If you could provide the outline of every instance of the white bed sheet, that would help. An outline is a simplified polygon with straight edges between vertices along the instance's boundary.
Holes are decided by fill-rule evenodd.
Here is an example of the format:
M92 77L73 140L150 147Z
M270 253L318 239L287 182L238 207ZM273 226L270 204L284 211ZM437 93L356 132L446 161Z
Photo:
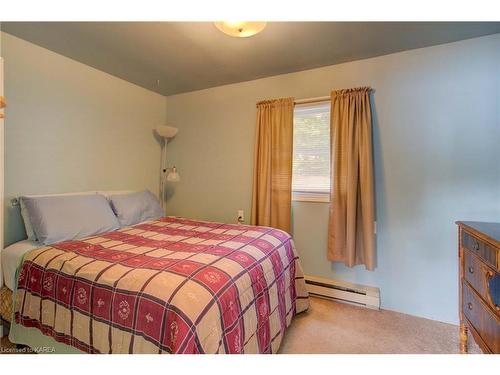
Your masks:
M17 268L22 260L24 254L40 246L38 242L30 240L25 240L13 244L7 247L1 251L1 262L2 272L4 279L5 286L7 286L10 290L14 290L16 283L15 277Z

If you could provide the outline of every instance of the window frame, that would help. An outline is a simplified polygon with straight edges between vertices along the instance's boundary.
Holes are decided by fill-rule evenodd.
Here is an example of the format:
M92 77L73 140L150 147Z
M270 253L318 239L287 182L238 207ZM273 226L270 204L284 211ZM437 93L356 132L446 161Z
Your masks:
M307 202L326 203L330 203L330 191L326 190L316 190L318 191L310 190L294 190L292 184L292 201L299 202ZM300 103L296 103L296 105L315 105L329 102L329 98L328 100L322 100ZM295 108L294 110L294 121L295 119ZM330 171L330 179L331 177L331 169ZM331 117L331 111L330 114Z

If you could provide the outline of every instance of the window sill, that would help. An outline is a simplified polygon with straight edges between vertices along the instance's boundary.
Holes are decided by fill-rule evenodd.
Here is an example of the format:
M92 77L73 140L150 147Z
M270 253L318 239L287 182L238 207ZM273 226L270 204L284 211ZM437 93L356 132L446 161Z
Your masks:
M292 201L307 202L328 203L330 202L330 194L328 193L314 192L298 192L294 191L293 193L292 191Z

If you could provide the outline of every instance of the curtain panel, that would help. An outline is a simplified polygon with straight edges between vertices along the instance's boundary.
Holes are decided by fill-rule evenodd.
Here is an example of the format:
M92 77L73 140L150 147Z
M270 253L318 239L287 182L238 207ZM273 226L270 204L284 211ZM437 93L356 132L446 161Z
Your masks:
M331 173L332 179L331 200L329 216L328 251L328 259L332 261L339 261L350 267L361 264L365 265L368 270L373 270L375 266L374 197L372 136L372 124L370 102L370 87L360 88L332 91L331 96Z
M257 118L254 154L254 165L251 224L274 227L290 233L291 229L291 195L293 139L293 120L294 98L284 98L280 99L263 101L257 104Z

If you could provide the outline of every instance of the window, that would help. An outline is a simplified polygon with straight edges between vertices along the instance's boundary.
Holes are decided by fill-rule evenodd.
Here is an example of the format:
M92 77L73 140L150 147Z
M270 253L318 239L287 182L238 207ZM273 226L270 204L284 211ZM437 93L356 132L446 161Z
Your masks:
M296 105L294 111L293 160L292 189L292 200L309 201L329 202L330 182L330 102L320 103Z

